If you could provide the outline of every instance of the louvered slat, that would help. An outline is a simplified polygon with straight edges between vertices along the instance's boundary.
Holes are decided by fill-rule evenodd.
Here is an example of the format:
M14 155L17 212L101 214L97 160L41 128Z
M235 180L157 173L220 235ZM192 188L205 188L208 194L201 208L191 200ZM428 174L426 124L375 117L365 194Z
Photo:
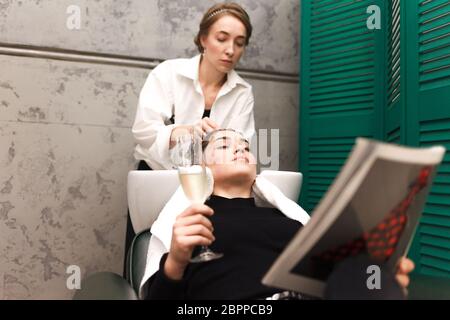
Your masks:
M362 90L369 89L373 88L373 81L362 81L360 82L337 85L320 88L312 88L311 91L312 95L317 97L320 98L322 93L325 97L327 94L347 92L346 91L352 92L356 90ZM316 99L316 97L315 97L311 99Z
M433 10L439 7L443 6L448 5L448 0L435 0L431 1L422 1L419 6L419 12L422 13L426 12L427 11Z
M330 79L326 81L320 81L322 82L317 81L313 82L310 83L311 87L312 90L314 89L327 88L338 88L341 90L346 90L347 88L346 87L342 88L342 86L344 86L348 84L352 85L356 83L372 84L373 86L374 80L373 73L368 73L362 74L358 76L351 77L339 79L339 81L336 81L336 79ZM311 95L313 95L312 91L311 93Z
M388 133L387 137L387 141L391 143L394 143L399 144L400 142L400 127L398 127Z

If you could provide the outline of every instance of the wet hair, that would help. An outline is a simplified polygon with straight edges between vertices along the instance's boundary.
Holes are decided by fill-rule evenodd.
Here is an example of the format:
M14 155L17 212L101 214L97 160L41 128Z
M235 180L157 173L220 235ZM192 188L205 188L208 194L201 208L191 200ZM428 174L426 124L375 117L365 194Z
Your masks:
M213 136L217 133L220 132L225 131L229 131L237 133L243 136L243 134L239 131L235 130L231 128L220 128L222 129L217 129L210 132L206 134L204 138L202 140L202 150L204 151L207 147L211 141Z
M204 36L207 36L212 25L223 16L230 15L240 20L244 25L246 30L246 34L245 45L248 45L252 32L252 27L249 16L245 10L238 4L233 2L223 2L215 5L208 9L204 15L200 23L198 33L194 39L194 43L195 43L200 53L204 53L204 48L202 47L200 39Z

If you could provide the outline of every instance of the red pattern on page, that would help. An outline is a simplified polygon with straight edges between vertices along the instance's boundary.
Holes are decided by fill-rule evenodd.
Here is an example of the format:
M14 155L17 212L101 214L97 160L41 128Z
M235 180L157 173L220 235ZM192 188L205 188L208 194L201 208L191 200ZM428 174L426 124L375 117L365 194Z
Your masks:
M407 223L407 211L416 196L428 183L428 179L431 172L431 167L423 167L415 181L411 184L409 192L403 200L375 227L361 236L345 244L322 253L313 257L314 261L317 259L326 262L331 262L336 263L349 256L354 256L366 250L373 259L384 263L394 252L399 239Z

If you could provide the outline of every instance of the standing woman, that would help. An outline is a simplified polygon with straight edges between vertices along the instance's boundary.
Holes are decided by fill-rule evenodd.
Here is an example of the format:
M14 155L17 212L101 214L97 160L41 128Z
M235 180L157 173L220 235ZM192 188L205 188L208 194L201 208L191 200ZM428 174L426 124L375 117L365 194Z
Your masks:
M178 59L168 60L158 65L149 75L141 92L135 121L132 130L137 143L135 154L136 159L143 161L152 169L172 169L169 150L177 136L185 132L186 126L195 125L205 134L217 128L232 128L242 132L249 139L254 133L254 117L253 113L254 99L251 86L238 75L234 69L243 54L252 33L252 28L248 14L241 6L235 3L221 3L213 6L204 15L197 35L194 40L201 54L189 59Z
M198 33L194 40L200 54L192 58L167 60L157 66L149 75L140 93L138 108L132 131L137 143L134 154L139 163L138 170L165 169L173 169L170 157L170 150L177 136L183 134L188 127L194 125L204 134L219 128L231 128L243 133L248 140L255 134L254 119L254 98L251 85L242 79L234 69L244 52L252 33L252 27L249 16L241 6L235 3L219 3L208 9L201 20ZM125 258L134 235L129 214L125 247Z

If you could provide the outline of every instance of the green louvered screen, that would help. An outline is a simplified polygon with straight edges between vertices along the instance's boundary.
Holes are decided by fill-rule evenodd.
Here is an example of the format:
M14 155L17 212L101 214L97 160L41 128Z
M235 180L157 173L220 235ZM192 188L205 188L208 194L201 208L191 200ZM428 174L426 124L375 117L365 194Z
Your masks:
M381 65L384 56L381 52L378 56L375 49L382 44L383 38L374 31L367 28L366 23L368 16L365 9L375 1L345 1L314 0L310 1L302 1L302 49L301 70L302 83L300 120L301 126L300 170L304 173L304 180L301 203L308 211L312 211L339 171L354 143L356 137L360 136L382 138L382 109L383 69Z
M410 2L406 11L410 23L407 43L408 47L407 64L408 73L407 94L408 115L407 134L408 144L424 146L429 146L438 144L443 145L448 149L443 163L440 167L423 215L410 255L416 261L418 273L430 275L450 277L450 1L435 0L431 1L415 0Z
M417 264L416 272L428 275L450 277L450 0L406 0L360 1L302 0L300 139L300 170L305 175L300 204L311 212L330 185L348 155L356 136L373 137L377 139L414 146L444 145L448 150L443 163L439 169L409 254ZM382 30L369 31L366 26L368 15L365 11L369 5L378 5L382 12Z

